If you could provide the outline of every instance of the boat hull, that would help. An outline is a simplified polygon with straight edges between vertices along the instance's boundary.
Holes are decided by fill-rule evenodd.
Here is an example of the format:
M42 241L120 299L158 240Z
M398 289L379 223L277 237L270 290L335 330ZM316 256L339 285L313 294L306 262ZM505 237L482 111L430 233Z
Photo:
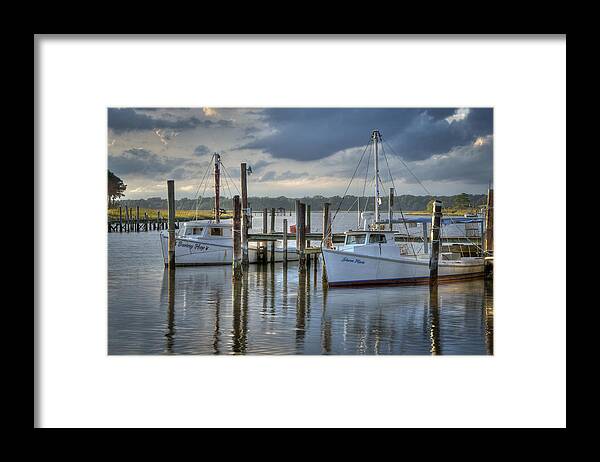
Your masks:
M175 249L175 256L176 266L198 266L221 265L231 265L233 261L233 247L231 239L192 239L176 236ZM161 233L160 236L164 265L168 264L168 233ZM249 247L248 252L249 263L256 263L258 260L258 249L255 247ZM284 252L283 248L275 248L275 261L280 262L284 261ZM288 261L298 260L298 254L294 248L288 248L287 255ZM267 250L267 260L270 260L271 251Z
M326 271L328 286L345 286L383 284L429 284L429 261L425 259L416 259L412 257L406 257L395 259L329 249L322 249ZM450 282L476 278L484 276L484 267L483 260L471 259L466 262L440 262L438 269L438 282Z

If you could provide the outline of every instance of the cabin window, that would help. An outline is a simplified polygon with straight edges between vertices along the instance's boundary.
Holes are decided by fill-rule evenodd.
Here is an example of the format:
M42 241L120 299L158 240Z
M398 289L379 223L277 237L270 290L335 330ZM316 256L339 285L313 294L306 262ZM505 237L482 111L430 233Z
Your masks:
M386 238L384 234L371 234L369 237L369 243L386 243Z
M366 235L364 234L360 234L356 235L347 235L346 238L346 243L347 245L360 244L364 244L365 242Z
M193 228L192 229L192 233L190 233L194 235L198 235L202 234L203 230L203 228L195 227Z
M223 229L221 228L211 228L210 231L210 235L213 236L222 236L223 234Z

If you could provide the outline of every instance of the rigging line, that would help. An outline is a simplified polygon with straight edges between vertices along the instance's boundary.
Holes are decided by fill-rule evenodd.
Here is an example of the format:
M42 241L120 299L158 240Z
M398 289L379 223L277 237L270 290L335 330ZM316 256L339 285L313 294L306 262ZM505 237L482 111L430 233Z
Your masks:
M392 153L394 153L398 158L404 166L415 179L418 183L425 191L428 195L433 196L433 195L421 182L418 178L407 165L399 155L395 152L391 146L387 141L382 138L383 143L386 143L390 149Z
M368 156L367 160L365 176L362 193L362 197L365 197L365 193L368 179L368 175L370 163L370 160L372 156L373 151L373 147L371 143L371 149ZM369 201L369 197L365 202L365 207L362 211L361 214L367 211L367 206Z
M387 144L390 149L396 156L413 177L425 191L428 194L433 197L434 197L428 189L421 182L408 166L390 145L386 140L385 141L382 136L382 142ZM469 242L478 248L482 250L484 249L480 247L474 242L466 236L466 226L465 228L465 236ZM450 224L456 227L456 229L460 231L460 228L451 220ZM382 149L384 152L384 156L387 164L387 158L385 155L385 151ZM403 210L400 210L401 215ZM401 219L404 220L404 215ZM392 184L393 186L393 179ZM441 225L440 228L441 231ZM382 145L383 148L383 143ZM389 169L389 164L388 167Z
M231 182L237 191L240 196L241 196L241 193L232 177L227 168L223 162L221 162L221 164L227 176L229 176L229 178Z
M195 219L197 219L197 217L199 206L198 199L199 201L199 193L200 189L206 178L210 169L211 164L214 157L214 153L208 163L207 168L200 183L199 184L195 194L196 202Z
M360 166L368 147L370 146L371 142L372 141L369 141L364 150L351 178L349 183L340 202L336 211L332 219L331 218L330 229L326 234L328 235L331 234L333 225L333 223L340 209L344 199L357 172L359 167Z
M396 191L395 183L394 182L393 178L385 150L382 144L382 152L383 152L386 163L394 191ZM410 239L410 233L401 207L399 206L398 206L406 232L407 236L407 239ZM411 248L416 259L417 258L418 258L414 249L414 246L412 240L408 241L410 242ZM423 238L421 238L423 241L424 242Z
M208 162L208 164L204 174L200 183L199 184L195 194L196 199L198 198L198 194L200 190L200 188L204 182L207 176L209 171L212 164L213 158L214 158L214 154L213 154Z
M229 181L227 180L227 176L224 176L225 184L227 187L229 194L230 198L234 197L233 196L231 193L231 189L229 185Z
M351 209L352 209L359 199L358 195L352 204L348 209L346 213L349 213Z

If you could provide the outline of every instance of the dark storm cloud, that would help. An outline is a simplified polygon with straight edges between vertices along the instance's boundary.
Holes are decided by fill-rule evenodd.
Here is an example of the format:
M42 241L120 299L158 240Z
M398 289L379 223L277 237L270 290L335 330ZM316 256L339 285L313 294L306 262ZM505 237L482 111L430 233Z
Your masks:
M295 179L308 176L307 172L296 172L286 171L281 173L277 173L273 171L268 171L260 177L260 181L279 181L286 180Z
M160 156L150 151L140 148L133 148L125 151L120 155L109 155L108 160L109 169L119 175L127 175L144 176L150 178L158 178L169 174L177 169L190 164L189 159ZM179 178L182 178L182 172L179 172Z
M215 121L207 119L201 119L195 116L185 118L163 117L152 117L146 114L141 113L131 108L108 108L108 127L117 132L140 130L167 129L185 130L200 127L213 128L233 127L233 121L220 119Z
M461 146L453 149L445 155L433 157L424 161L412 164L411 171L422 181L445 182L460 182L466 184L487 184L492 181L493 169L493 138L489 136L482 145L472 145ZM398 166L394 173L394 177L403 179L409 183L415 183L414 177L402 166Z
M198 145L194 150L194 154L202 156L207 154L210 153L211 150L205 145Z
M456 113L456 108L416 109L338 109L334 108L306 109L297 108L287 109L278 108L263 110L264 121L274 130L273 134L251 141L239 149L261 149L275 157L299 160L314 160L326 157L340 150L367 145L371 130L378 129L394 151L405 160L422 160L437 154L446 152L455 147L472 143L477 137L492 134L492 109L474 109L462 120L458 119L449 123L446 118Z

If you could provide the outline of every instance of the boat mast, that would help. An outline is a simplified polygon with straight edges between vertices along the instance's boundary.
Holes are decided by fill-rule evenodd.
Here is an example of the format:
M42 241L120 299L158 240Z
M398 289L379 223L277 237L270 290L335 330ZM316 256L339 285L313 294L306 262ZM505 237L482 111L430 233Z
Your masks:
M215 162L214 167L214 173L215 195L215 211L214 218L216 223L220 223L220 156L217 152L214 155Z
M380 212L379 208L380 202L379 179L379 172L378 149L378 142L381 137L379 130L373 130L372 134L372 138L374 145L375 172L375 223L378 223L380 220Z

